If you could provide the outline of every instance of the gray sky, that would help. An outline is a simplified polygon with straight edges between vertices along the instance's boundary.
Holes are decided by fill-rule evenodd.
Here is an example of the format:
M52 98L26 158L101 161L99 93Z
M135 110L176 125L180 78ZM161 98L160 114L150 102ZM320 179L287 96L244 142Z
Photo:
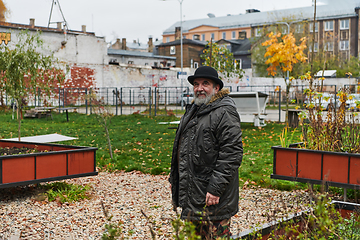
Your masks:
M146 43L150 34L154 39L158 38L161 39L162 32L176 22L180 20L180 5L179 0L104 0L97 1L93 0L59 0L62 11L67 22L71 29L76 30L81 30L81 25L87 25L87 31L95 32L96 36L105 36L107 42L114 42L116 38L126 38L130 41L139 39L140 42ZM254 8L263 11L311 6L313 0L301 0L301 1L289 0L183 0L182 9L183 21L196 19L207 18L207 13L213 13L217 17L229 14L244 14L246 9ZM8 18L9 22L25 24L29 24L29 18L35 18L35 26L47 26L49 18L52 0L4 0L5 5L10 11ZM54 7L52 19L54 22L62 20L58 7ZM56 24L50 26L56 27Z

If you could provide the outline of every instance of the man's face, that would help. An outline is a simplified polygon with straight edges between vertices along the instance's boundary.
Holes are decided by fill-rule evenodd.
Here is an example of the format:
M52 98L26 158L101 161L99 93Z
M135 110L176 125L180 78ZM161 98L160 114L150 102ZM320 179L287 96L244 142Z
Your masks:
M219 90L219 85L217 84L216 83L214 87L214 83L212 80L204 78L198 78L194 80L194 100L195 104L199 105L208 103L213 95L215 95Z

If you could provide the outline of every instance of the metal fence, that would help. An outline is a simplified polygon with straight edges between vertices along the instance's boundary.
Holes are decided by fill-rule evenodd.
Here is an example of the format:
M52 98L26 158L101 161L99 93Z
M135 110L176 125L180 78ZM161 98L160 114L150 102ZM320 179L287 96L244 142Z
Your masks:
M185 105L189 103L193 100L193 90L188 87L183 87L175 86L173 87L128 87L80 88L54 88L50 96L45 95L40 89L37 89L36 94L30 94L25 101L29 107L43 106L68 107L77 106L79 112L87 114L92 114L95 106L100 102L104 105L111 107L112 113L116 115L131 114L136 113L150 115L171 115L169 114L181 115L184 113ZM268 106L278 107L280 112L281 106L286 103L286 89L282 88L278 85L258 85L254 86L239 86L235 89L225 85L230 91L245 92L250 92L259 91L269 95ZM294 99L296 104L302 106L306 99L304 91L309 86L303 85L293 85L289 90L289 101ZM315 90L325 92L336 95L336 92L342 88L348 89L349 93L359 93L360 89L359 85L346 85L342 86L330 85L315 86ZM8 106L12 105L13 101L7 97L5 93L1 93L2 101L0 104L4 104Z

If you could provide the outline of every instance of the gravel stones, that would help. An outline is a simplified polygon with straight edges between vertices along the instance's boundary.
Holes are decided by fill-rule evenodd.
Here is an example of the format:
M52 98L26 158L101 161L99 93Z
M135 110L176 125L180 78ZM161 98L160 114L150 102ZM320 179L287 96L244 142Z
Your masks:
M173 235L171 221L176 215L172 208L170 189L167 176L158 175L154 176L134 171L129 173L121 172L115 173L101 172L96 176L65 180L70 183L92 186L91 193L91 199L72 203L61 204L55 201L51 202L37 198L39 189L33 186L0 189L0 240L18 236L23 239L100 239L105 230L105 224L110 223L105 216L102 203L108 215L112 215L111 223L121 224L123 231L123 236L132 239L152 239L149 228L153 229L158 239L171 239ZM285 216L286 213L303 210L308 198L304 191L285 192L276 190L260 188L240 189L239 211L232 219L232 233L235 234L275 218ZM142 210L149 219L149 221L141 212Z

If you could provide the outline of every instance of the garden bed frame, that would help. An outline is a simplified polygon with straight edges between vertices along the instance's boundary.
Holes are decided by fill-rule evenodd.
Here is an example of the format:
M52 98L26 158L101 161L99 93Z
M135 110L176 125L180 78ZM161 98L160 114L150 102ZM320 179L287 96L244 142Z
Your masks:
M332 186L347 189L360 189L360 154L351 153L335 152L312 150L298 148L298 147L302 143L292 144L288 149L280 146L273 146L274 153L273 158L273 173L270 178L277 179L286 180L314 184L325 184L328 186Z
M46 150L50 152L43 152L24 154L0 156L0 188L14 187L22 185L35 184L42 182L56 181L61 180L89 176L93 176L99 174L96 170L96 152L97 148L92 147L74 146L55 144L42 143L24 142L4 140L0 140L0 147L6 147L31 148L42 151Z
M240 233L231 237L231 239L249 239L247 240L256 239L260 238L254 237L259 233L263 237L260 239L265 240L268 239L270 235L273 231L280 235L284 233L282 226L288 222L292 221L296 222L301 225L302 223L302 219L309 213L311 209L303 211L298 213L292 214L290 216L275 220L268 223L262 225L262 226L247 230ZM348 218L352 212L360 211L360 204L338 201L332 201L331 204L334 204L335 208L339 211L342 217Z

